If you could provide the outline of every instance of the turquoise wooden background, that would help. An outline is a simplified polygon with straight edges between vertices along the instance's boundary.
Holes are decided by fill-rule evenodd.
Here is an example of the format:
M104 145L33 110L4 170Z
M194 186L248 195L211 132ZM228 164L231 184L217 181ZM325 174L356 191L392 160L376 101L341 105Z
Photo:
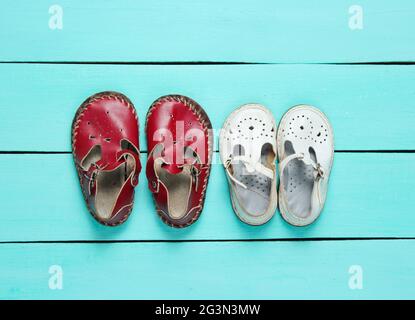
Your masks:
M361 298L415 298L415 2L408 0L312 1L203 1L199 0L163 1L2 1L0 20L0 299L46 298L57 299L80 298ZM204 107L217 130L232 110L243 103L258 102L270 108L278 121L289 107L301 103L315 104L329 116L335 131L336 151L327 203L321 219L309 227L296 228L284 223L278 213L266 226L252 227L242 224L233 214L222 166L214 163L203 214L197 223L184 230L171 229L163 224L156 215L143 171L136 196L136 204L131 218L121 227L107 228L99 225L90 217L84 204L70 153L70 126L75 110L87 96L102 90L118 90L129 96L136 105L142 126L147 109L152 101L163 94L178 93L192 97ZM51 266L59 266L63 272L63 288L54 289L49 287ZM63 29L51 29L49 23L55 12L49 10L53 4L62 8ZM363 12L362 29L350 28L355 14L353 5L359 5ZM361 268L363 288L354 288L350 284L355 266ZM146 150L145 139L141 131L141 149Z

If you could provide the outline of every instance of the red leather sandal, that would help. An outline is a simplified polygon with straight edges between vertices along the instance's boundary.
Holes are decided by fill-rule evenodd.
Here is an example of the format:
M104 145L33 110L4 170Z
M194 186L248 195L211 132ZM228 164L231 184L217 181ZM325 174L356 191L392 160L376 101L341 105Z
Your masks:
M154 102L149 109L146 120L146 130L148 149L148 158L146 170L149 186L154 198L157 212L163 221L170 226L180 228L188 226L197 220L203 208L204 201L211 165L213 141L212 128L209 118L200 105L188 97L177 95L162 96Z
M138 177L141 170L139 155L139 127L136 112L132 103L126 96L115 92L101 92L90 97L79 107L72 124L72 151L81 186L89 211L97 221L105 225L114 226L121 224L127 219L132 210L134 197L134 188L138 183Z

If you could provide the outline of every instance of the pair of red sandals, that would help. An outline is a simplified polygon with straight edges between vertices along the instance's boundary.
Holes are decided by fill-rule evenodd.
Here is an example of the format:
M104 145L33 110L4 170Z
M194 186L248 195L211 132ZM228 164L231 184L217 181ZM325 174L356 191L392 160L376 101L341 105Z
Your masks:
M141 170L139 140L139 126L137 114L131 101L125 95L115 92L102 92L89 97L78 109L72 124L72 149L82 191L89 210L95 219L104 225L115 226L125 222L132 210L134 199L134 189L138 182L139 174ZM187 97L178 95L168 95L157 99L150 107L147 114L145 131L147 136L148 154L146 168L149 189L152 192L158 214L165 223L174 227L185 227L195 222L202 211L210 172L213 142L212 126L207 115L198 103Z

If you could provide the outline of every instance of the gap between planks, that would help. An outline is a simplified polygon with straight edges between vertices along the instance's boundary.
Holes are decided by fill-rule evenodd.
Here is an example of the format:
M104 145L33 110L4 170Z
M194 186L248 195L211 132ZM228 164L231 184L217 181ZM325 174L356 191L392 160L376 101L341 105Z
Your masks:
M154 61L147 62L135 61L128 62L116 61L0 61L0 64L47 64L91 65L415 65L415 61L390 61L374 62L370 61L364 62L311 62L307 63L295 62L241 62L209 61L174 61L170 62Z
M120 243L198 243L213 242L217 243L222 242L317 242L350 241L368 241L391 240L395 241L404 240L415 240L415 237L340 237L336 238L322 237L317 237L315 238L275 238L253 239L200 239L178 240L71 240L53 241L55 240L45 241L40 240L34 241L1 241L0 245L5 244L97 244Z

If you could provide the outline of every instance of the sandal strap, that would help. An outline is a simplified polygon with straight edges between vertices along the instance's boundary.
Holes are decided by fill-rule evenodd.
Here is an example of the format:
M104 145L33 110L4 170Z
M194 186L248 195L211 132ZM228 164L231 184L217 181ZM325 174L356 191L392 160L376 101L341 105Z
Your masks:
M279 166L280 168L280 179L282 182L284 174L284 172L283 174L285 168L288 164L290 162L293 160L297 159L302 161L307 165L311 165L314 169L316 173L315 178L316 181L320 179L324 179L325 175L325 173L323 169L319 163L312 160L311 157L305 157L304 153L295 153L293 154L288 156L284 158L284 160L280 162Z
M196 192L198 191L199 183L199 177L203 169L204 170L208 170L209 166L197 162L195 163L186 163L182 165L173 165L179 169L183 169L186 165L189 169L190 174L192 177L192 184L194 187ZM156 174L153 180L152 178L151 185L151 189L153 193L157 193L159 192L160 180L159 178ZM160 167L162 167L164 163L165 164L172 165L166 162L162 159L164 158L160 157L155 159L154 158L153 164L159 163Z
M237 157L233 157L233 161L235 162L239 161L243 163L249 173L258 172L262 174L271 179L275 178L274 177L274 171L270 169L263 165L262 163L258 162L253 162L251 158L246 156L235 156Z
M129 156L133 158L135 163L134 166L134 171L132 176L131 177L131 183L133 187L137 186L139 174L141 170L141 163L138 155L134 152L130 150L122 150L117 153L117 161L121 161L123 157L125 162L128 156L129 158Z
M232 160L230 159L229 159L225 162L224 167L225 165L225 170L228 176L231 180L232 181L236 184L240 186L245 189L247 189L247 186L235 178L231 173L229 169Z
M229 168L233 161L234 162L242 162L249 173L258 172L267 177L274 180L275 176L273 170L270 169L265 166L261 163L257 162L253 163L251 158L246 156L237 156L235 157L231 157L224 163L226 173L232 181L247 190L247 186L234 177Z
M141 170L141 164L139 158L137 154L129 150L122 150L117 153L117 161L109 164L104 165L101 159L91 164L87 171L84 172L84 177L88 182L88 191L90 195L94 196L96 188L96 178L99 173L103 171L108 171L109 168L113 168L117 167L126 161L126 157L131 156L134 160L135 164L134 165L134 170L130 181L133 188L138 184L138 177Z
M87 180L88 188L89 195L95 195L96 186L95 184L96 180L96 176L101 169L102 171L103 163L101 159L91 164L88 170L84 171L83 175L86 180Z
M320 207L322 205L321 192L321 180L325 178L325 173L319 162L312 161L311 157L305 157L304 153L295 153L288 156L281 161L279 165L280 177L280 184L285 192L284 184L283 183L285 176L284 172L287 165L293 160L297 159L303 161L307 165L311 165L314 169L315 174L314 175L314 180L316 185L313 189L313 197L315 193L316 194L318 201Z

